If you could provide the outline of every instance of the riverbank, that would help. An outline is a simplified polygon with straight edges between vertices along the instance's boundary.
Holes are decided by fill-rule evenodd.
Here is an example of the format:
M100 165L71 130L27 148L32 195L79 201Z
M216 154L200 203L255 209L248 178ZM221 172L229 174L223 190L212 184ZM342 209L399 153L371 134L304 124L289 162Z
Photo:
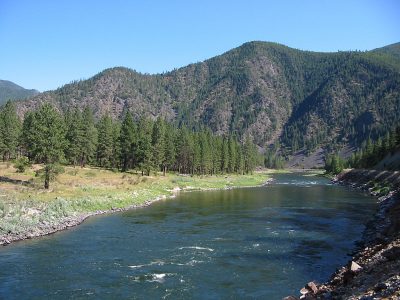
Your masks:
M6 245L15 241L46 235L78 225L90 216L141 207L147 206L154 202L172 197L181 191L224 189L239 187L250 187L263 185L270 179L268 172L256 172L252 175L192 176L168 174L166 176L142 176L133 172L122 173L96 168L81 168L65 167L65 172L58 177L49 190L44 190L41 186L41 180L35 177L35 171L42 166L36 165L32 166L23 173L18 173L10 164L0 163L0 245Z
M379 204L377 212L372 218L366 217L369 221L351 261L337 271L327 283L319 285L310 282L302 291L304 299L400 299L400 175L400 171L350 170L338 175L333 181L337 183L366 191L372 195L378 197Z

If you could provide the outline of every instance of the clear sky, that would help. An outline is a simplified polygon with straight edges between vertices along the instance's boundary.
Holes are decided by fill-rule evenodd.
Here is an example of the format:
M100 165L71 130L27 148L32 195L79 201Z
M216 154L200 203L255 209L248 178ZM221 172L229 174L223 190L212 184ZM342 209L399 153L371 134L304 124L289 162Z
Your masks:
M208 0L195 1L185 0L133 0L129 1L115 0L110 1L92 0L0 0L0 79L10 80L26 88L34 88L42 91L56 88L73 80L88 78L108 67L125 66L143 73L161 73L215 56L249 41L256 40L276 42L300 49L318 51L359 50L369 50L400 41L400 0L260 0L228 1Z

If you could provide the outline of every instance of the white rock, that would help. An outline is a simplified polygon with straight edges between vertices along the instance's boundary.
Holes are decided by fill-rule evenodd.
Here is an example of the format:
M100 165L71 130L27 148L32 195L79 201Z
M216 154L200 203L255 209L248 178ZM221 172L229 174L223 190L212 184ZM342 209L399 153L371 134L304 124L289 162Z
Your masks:
M360 271L362 268L360 265L353 261L352 260L351 267L351 271L356 272Z

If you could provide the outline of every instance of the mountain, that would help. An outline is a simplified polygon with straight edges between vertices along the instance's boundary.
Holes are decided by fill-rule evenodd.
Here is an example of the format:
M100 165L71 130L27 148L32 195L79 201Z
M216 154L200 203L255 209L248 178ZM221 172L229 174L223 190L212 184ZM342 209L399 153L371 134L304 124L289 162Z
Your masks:
M298 50L274 43L264 42L250 42L216 57L162 74L151 75L139 73L123 67L108 69L87 80L75 81L56 90L43 93L17 104L20 115L43 102L50 102L63 111L71 107L91 106L97 116L107 113L119 119L128 108L138 118L143 115L154 117L161 115L177 124L185 123L193 127L206 125L219 135L234 131L239 137L249 133L260 147L266 147L271 144L279 144L280 153L286 155L300 151L308 155L316 151L336 151L343 148L356 149L368 136L375 139L400 123L400 43L366 52L354 51L330 53L322 53Z
M25 89L22 87L10 81L2 80L0 80L0 106L8 100L14 100L27 98L35 95L39 94L39 91L32 89Z

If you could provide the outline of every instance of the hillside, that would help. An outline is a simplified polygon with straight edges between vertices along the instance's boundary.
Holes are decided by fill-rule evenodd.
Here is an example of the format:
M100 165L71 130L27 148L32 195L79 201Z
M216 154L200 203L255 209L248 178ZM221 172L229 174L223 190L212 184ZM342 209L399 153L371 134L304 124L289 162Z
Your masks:
M0 106L8 100L13 100L22 99L39 94L40 93L36 90L30 89L26 89L10 81L2 80L0 80Z
M351 52L321 53L297 50L279 44L263 42L250 42L216 57L166 73L154 75L141 74L123 67L108 69L87 80L73 82L53 91L45 92L18 104L18 111L20 115L43 102L51 102L63 111L75 106L79 107L90 106L97 116L108 113L115 118L120 118L128 107L137 118L143 115L154 117L161 115L178 124L184 123L194 127L206 125L218 134L233 132L240 136L249 133L262 148L279 141L282 154L289 154L302 149L308 154L321 147L328 152L346 147L352 149L359 147L369 135L373 140L396 126L400 121L400 43L366 52Z

